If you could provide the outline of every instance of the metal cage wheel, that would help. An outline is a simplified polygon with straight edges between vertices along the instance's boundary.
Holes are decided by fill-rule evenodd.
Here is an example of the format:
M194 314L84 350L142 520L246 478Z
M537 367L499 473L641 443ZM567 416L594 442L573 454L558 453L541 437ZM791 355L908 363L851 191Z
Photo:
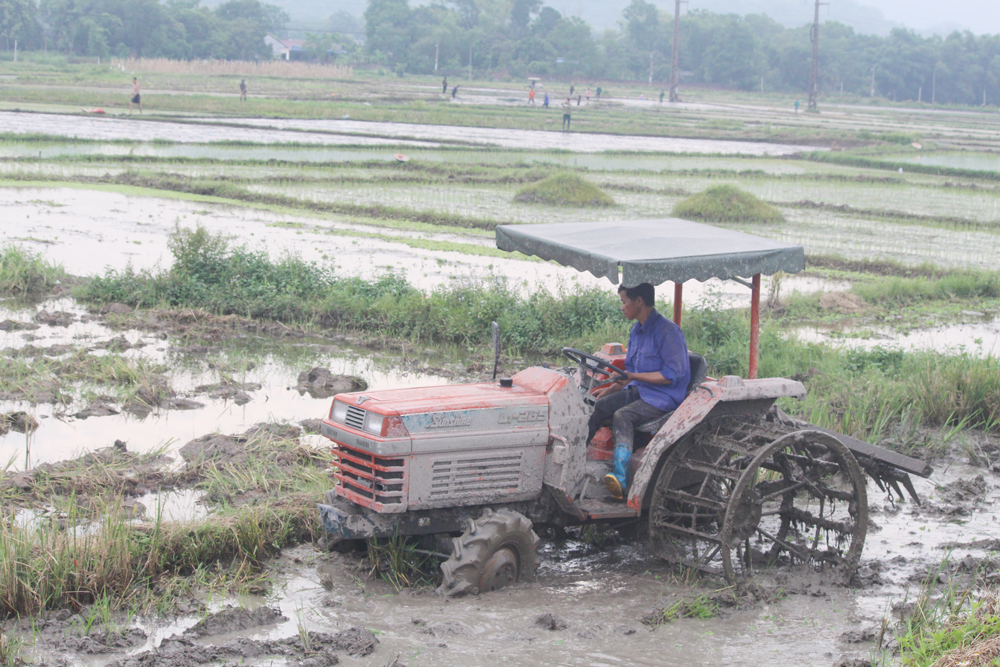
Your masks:
M779 438L756 453L735 486L719 535L720 551L724 574L731 583L752 573L757 565L769 566L783 561L834 567L846 580L852 576L860 559L868 526L868 509L864 475L853 455L837 438L824 432L808 430L789 434Z

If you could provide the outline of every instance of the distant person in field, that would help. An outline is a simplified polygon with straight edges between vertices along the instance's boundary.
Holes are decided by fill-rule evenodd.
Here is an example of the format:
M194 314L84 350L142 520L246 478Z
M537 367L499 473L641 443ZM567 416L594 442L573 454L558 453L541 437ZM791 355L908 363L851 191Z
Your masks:
M535 103L535 97L536 93L534 88L533 85L529 91L528 98L528 104L530 105L534 105Z
M665 95L665 93L662 89L659 95L659 103L662 105L663 100Z
M442 86L442 94L446 94L448 86L447 78L446 75L443 79Z
M572 97L574 93L575 88L574 84L571 83L569 94L570 97Z
M549 95L546 91L544 95L543 106L544 108L548 108L550 102Z
M136 77L133 77L133 94L130 100L129 110L131 115L133 106L137 106L140 114L142 114L141 103L140 86Z
M577 99L577 106L580 106L582 98L582 97L583 96L578 94Z
M597 100L600 100L602 93L602 87L598 86L596 90L596 96Z
M241 79L239 86L240 90L240 97L241 101L245 102L247 98L247 87L245 81L245 79Z
M452 90L451 97L453 100L456 99L457 95L457 91L459 87L458 85L455 85Z
M571 102L570 98L567 97L562 105L563 109L562 124L562 130L567 132L570 128L571 118L571 114L570 110Z
M588 87L586 90L586 98L588 101L589 102L591 95L591 89Z

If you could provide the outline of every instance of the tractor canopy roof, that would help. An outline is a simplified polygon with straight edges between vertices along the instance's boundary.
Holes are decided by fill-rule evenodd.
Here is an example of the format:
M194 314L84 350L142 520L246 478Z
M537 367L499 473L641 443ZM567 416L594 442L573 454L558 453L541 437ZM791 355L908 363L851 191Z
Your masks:
M496 244L499 249L532 255L608 279L614 284L635 285L646 281L658 285L668 281L680 283L690 280L748 278L758 274L771 275L779 271L795 273L804 269L804 247L740 232L675 218L660 219L627 221L501 225L496 228Z

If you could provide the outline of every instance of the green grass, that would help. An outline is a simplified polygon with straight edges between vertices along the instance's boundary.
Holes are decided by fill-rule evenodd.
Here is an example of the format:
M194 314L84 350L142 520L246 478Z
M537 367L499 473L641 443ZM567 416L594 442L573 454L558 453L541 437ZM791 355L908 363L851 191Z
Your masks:
M6 521L0 524L0 618L34 615L46 609L79 608L109 596L116 607L150 594L163 578L187 576L217 565L230 576L235 572L253 572L286 546L312 537L316 529L315 498L295 494L278 503L247 506L214 515L205 521L180 524L162 522L159 517L151 524L134 525L125 516L118 504L110 504L93 530L65 530L56 517L25 527ZM71 509L66 519L72 525L83 517Z
M514 200L523 203L539 203L557 206L576 207L607 207L616 205L614 199L593 184L576 174L570 173L560 173L548 177L518 190Z
M679 218L709 222L769 223L782 222L784 218L778 209L750 194L743 191L732 185L721 185L711 187L702 192L678 202L673 209L673 215Z
M38 296L46 293L61 282L66 281L67 275L61 267L45 260L37 254L16 244L7 243L0 247L0 293L15 295Z

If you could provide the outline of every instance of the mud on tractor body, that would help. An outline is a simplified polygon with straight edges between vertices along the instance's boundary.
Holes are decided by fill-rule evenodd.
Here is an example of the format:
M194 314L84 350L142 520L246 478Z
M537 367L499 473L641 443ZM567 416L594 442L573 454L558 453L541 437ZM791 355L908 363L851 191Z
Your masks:
M881 488L916 496L908 474L928 476L932 468L923 462L790 418L773 405L780 398L805 396L803 384L783 378L756 379L761 276L804 269L803 247L677 219L645 221L497 226L497 246L571 266L617 283L622 270L625 284L674 282L674 321L680 326L683 283L688 280L729 279L751 288L749 377L706 378L704 358L692 354L692 379L685 399L675 412L640 426L626 502L612 500L601 480L612 468L612 444L608 428L586 443L594 389L624 368L625 348L611 343L595 354L564 348L575 368L531 367L498 382L336 395L321 432L334 444L337 483L318 510L332 542L396 536L422 536L431 550L444 556L442 590L448 594L494 590L514 581L531 579L538 562L533 524L565 526L595 523L618 526L640 523L657 555L674 563L724 575L730 581L773 565L803 563L852 576L860 559L868 526L866 474ZM494 347L499 357L498 333L494 327Z

